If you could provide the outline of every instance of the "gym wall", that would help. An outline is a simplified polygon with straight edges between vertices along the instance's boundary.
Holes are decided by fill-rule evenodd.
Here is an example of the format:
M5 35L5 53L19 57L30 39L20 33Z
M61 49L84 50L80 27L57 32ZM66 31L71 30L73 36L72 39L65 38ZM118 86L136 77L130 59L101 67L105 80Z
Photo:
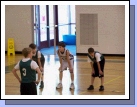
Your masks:
M123 5L76 5L76 35L77 53L87 53L87 49L90 47L92 47L96 50L104 54L125 54L125 6Z
M25 47L28 47L30 43L34 41L34 24L33 7L30 5L6 5L5 8L5 51L7 51L8 46L7 42L8 44L8 38L14 38L15 44L15 51L23 51L21 50Z

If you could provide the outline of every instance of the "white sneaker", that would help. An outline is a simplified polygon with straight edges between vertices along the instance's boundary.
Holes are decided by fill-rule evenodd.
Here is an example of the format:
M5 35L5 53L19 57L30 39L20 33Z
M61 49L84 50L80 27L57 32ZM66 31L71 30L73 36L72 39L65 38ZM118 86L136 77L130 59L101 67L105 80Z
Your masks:
M70 89L74 89L75 87L74 88L74 83L71 83L70 88Z
M56 88L58 88L58 89L62 87L62 83L59 83Z

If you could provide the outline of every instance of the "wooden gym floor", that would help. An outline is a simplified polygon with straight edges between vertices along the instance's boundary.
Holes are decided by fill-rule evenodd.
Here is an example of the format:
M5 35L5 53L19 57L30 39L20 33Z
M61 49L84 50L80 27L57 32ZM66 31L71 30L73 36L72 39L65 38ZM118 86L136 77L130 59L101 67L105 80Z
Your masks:
M68 70L65 71L64 70L62 84L63 82L63 88L61 89L56 89L56 85L58 84L59 80L59 70L58 72L59 64L59 60L57 56L51 55L47 55L49 56L45 56L46 62L45 60L44 75L44 87L43 89L39 89L39 86L37 86L38 95L125 95L125 57L115 57L106 56L106 61L104 71L105 74L104 83L105 90L103 92L99 92L100 80L99 78L95 78L94 84L94 88L96 88L92 91L88 91L87 88L89 87L91 78L91 69L90 65L87 61L87 60L86 56L75 56L74 59L74 80L75 88L74 90L70 90L69 87L71 82L70 79L70 74ZM20 85L16 78L13 75L11 71L16 63L22 58L22 56L17 54L14 56L9 56L5 55L5 95L19 95L20 93ZM18 73L20 76L19 70Z

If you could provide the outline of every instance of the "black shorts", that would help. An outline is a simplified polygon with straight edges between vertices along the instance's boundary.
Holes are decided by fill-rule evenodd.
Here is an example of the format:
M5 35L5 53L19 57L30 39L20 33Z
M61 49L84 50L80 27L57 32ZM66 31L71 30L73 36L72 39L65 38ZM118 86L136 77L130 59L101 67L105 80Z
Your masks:
M20 94L23 95L37 95L37 91L36 84L33 82L29 83L21 83L20 88Z
M93 75L91 76L95 77L99 77L99 72L97 63L94 63L93 65L95 72L96 73ZM105 59L104 57L99 63L100 63L101 71L104 72ZM101 76L104 77L104 75Z

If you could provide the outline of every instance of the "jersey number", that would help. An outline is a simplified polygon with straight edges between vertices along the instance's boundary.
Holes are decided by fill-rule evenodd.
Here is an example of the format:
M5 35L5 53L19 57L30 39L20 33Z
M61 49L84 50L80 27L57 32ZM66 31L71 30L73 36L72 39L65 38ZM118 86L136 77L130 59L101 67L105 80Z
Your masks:
M26 69L24 68L22 69L23 73L23 76L26 76Z

